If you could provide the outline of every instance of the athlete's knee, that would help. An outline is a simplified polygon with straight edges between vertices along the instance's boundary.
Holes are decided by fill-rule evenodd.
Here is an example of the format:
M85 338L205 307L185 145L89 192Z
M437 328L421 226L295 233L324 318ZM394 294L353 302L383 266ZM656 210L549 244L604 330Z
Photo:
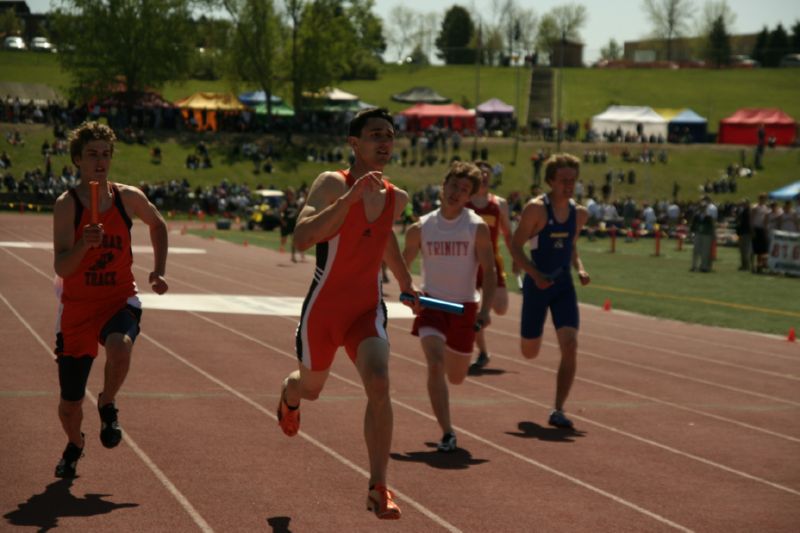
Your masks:
M387 371L372 371L364 380L364 384L365 390L369 399L389 398L390 382L387 368Z
M60 417L65 418L70 418L75 416L81 412L82 408L83 399L75 401L65 400L62 398L59 403L58 408L58 412Z
M559 330L557 333L562 358L572 358L576 357L578 344L577 337L577 331L570 328L565 330Z
M322 386L316 387L310 387L304 386L302 389L302 393L301 395L304 400L313 401L317 400L321 394L322 390Z
M447 374L447 376L449 383L455 385L459 385L463 383L466 378L466 372L452 372Z
M106 354L109 359L124 360L129 358L132 352L133 342L127 335L121 334L110 334L105 341L105 346Z
M541 345L541 337L536 339L522 339L520 344L521 350L522 355L527 359L532 359L536 358L539 354Z

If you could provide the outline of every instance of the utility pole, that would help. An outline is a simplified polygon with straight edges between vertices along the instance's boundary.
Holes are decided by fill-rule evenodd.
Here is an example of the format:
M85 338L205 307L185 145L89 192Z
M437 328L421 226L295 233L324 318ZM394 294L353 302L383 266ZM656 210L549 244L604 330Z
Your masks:
M477 44L476 51L475 72L475 109L479 105L480 99L480 66L482 51L482 23L479 22ZM477 151L478 130L477 125L477 110L476 113L476 118L475 129L473 139L473 152Z
M566 41L566 30L562 30L560 56L558 74L558 97L556 119L556 151L560 153L561 149L562 134L561 129L562 106L563 94L563 78L564 56Z

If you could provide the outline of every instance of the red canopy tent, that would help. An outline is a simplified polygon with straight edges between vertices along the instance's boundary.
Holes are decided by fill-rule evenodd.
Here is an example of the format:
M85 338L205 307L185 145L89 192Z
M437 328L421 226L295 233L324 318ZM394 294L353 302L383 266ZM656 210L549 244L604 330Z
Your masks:
M794 119L777 108L752 109L739 109L731 116L721 120L718 138L718 143L754 145L758 144L758 129L763 123L766 140L774 136L777 145L791 145L795 142L797 125Z
M433 125L446 128L457 131L468 129L475 130L475 112L472 110L468 110L457 104L436 105L419 103L399 113L407 119L407 131L414 131L424 130Z

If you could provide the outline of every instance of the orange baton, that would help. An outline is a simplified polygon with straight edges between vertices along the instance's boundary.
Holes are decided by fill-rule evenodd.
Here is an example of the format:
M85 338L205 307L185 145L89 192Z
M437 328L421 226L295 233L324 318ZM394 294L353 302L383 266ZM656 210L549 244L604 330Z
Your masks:
M99 223L99 181L89 181L91 196L91 223L95 225Z

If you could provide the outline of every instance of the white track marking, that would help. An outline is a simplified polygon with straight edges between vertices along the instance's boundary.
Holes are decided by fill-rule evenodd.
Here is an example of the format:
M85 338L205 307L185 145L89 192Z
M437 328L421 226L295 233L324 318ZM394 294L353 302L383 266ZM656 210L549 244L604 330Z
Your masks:
M211 527L189 501L162 471L139 446L133 438L130 432L126 431L124 436L123 443L129 446L140 459L184 509L201 531L208 532L214 532ZM16 317L44 349L48 356L54 359L51 348L20 314L5 297L1 292L0 298ZM96 407L97 401L93 394L87 390L87 396ZM43 272L33 267L36 272Z

